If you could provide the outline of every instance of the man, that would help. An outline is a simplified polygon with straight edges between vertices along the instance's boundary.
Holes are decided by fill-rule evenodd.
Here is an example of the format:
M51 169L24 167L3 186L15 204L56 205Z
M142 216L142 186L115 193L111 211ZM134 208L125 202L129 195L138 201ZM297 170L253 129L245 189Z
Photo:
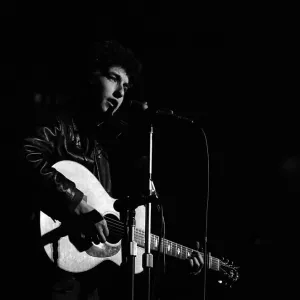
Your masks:
M87 196L68 178L52 167L57 161L68 160L78 162L95 175L109 195L115 195L112 190L112 167L111 158L126 159L125 154L115 149L118 144L118 138L121 133L116 123L112 122L114 116L124 101L125 94L140 72L140 64L136 59L131 51L115 41L107 41L107 42L95 45L91 54L89 69L88 88L86 92L86 98L80 100L80 110L73 113L68 112L56 115L46 124L38 127L33 135L25 139L24 149L25 159L32 174L36 198L34 205L36 211L35 218L38 222L39 211L42 211L53 219L66 223L71 220L81 225L71 227L75 230L68 232L70 240L80 252L87 250L93 244L105 243L109 234L107 222L100 212L90 205ZM45 285L45 289L49 289L49 293L38 295L44 299L51 294L52 299L103 299L109 296L111 300L118 295L117 291L124 295L122 288L114 289L119 285L119 281L124 282L117 271L112 271L113 265L102 263L90 272L79 274L72 274L55 268L46 275L51 274L50 283ZM203 263L202 258L198 255L193 255L189 260L191 271L198 273ZM44 269L40 271L44 277Z

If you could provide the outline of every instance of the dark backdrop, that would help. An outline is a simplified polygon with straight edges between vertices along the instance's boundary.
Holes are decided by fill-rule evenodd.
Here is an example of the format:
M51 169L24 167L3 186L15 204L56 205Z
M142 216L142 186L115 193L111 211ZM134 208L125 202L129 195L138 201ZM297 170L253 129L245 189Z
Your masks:
M230 48L223 29L221 8L176 8L172 7L148 8L138 3L133 3L109 14L102 13L107 9L99 6L56 5L44 6L35 4L19 8L16 15L14 9L6 11L7 29L4 41L3 69L5 92L1 101L5 145L9 147L9 153L13 153L25 129L32 124L39 107L50 107L76 91L74 85L81 75L88 43L98 38L115 38L134 50L144 65L142 81L128 96L134 99L147 101L151 104L171 108L198 121L195 127L171 122L169 126L159 129L157 134L154 176L157 180L155 184L161 193L165 204L167 235L180 242L193 239L203 240L204 207L207 193L207 160L204 135L200 128L204 129L208 141L210 180L208 220L208 240L209 250L218 257L226 256L240 266L241 277L232 291L220 290L229 298L235 296L239 299L249 292L258 297L270 293L270 288L282 278L277 278L278 261L282 261L282 253L278 250L291 245L292 241L287 234L294 225L285 226L298 194L299 150L297 113L289 91L294 81L280 72L289 62L289 55L283 55L277 48L261 45L261 39L249 47L234 46ZM11 170L12 161L8 168L9 175ZM7 163L6 155L1 157ZM282 55L285 63L281 62Z

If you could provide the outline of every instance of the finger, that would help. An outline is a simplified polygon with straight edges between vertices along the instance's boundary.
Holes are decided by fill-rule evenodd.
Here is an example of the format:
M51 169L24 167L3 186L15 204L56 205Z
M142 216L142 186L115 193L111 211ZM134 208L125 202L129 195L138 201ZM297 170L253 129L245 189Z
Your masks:
M106 220L103 220L101 221L96 224L97 228L99 228L100 231L100 227L101 228L105 236L108 236L109 235L109 231Z
M189 263L192 269L193 269L194 265L194 262L192 258L190 258L189 261Z
M203 263L202 265L196 257L194 263L196 267L194 268L195 270L193 274L196 275L198 275L201 271L203 267Z
M98 234L100 238L100 242L105 243L106 241L106 235L104 233L104 227L102 223L100 222L96 224L97 230L98 230Z
M191 257L197 257L198 260L203 264L204 264L204 260L202 254L200 252L194 251L193 252Z
M195 269L198 270L201 266L199 261L195 256L193 259L193 264Z
M196 255L198 259L201 263L202 264L204 264L204 260L202 255L198 252Z
M105 236L108 236L109 235L109 231L106 220L103 220L99 223L103 224L103 228Z

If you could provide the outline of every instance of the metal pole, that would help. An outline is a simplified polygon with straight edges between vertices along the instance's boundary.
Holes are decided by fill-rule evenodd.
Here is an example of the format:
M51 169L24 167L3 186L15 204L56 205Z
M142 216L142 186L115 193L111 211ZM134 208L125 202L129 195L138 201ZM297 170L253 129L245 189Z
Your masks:
M144 269L146 273L147 277L147 297L146 299L150 300L151 298L151 268L153 268L153 256L151 253L151 204L149 200L148 202L145 206L145 215L146 213L145 220L145 251L143 259ZM150 124L150 131L149 138L150 136L149 155L149 198L150 200L154 192L153 188L152 177L152 165L153 143L153 126L154 125Z

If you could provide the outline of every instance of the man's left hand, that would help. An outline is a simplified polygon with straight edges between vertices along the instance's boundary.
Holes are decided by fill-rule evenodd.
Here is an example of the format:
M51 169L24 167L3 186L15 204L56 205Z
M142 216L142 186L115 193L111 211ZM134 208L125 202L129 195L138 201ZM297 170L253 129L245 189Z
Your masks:
M190 274L195 275L199 274L201 271L204 265L204 262L203 257L200 253L199 251L194 251L190 257L188 259L190 267ZM200 248L200 244L201 243L197 242L197 250L201 249Z

